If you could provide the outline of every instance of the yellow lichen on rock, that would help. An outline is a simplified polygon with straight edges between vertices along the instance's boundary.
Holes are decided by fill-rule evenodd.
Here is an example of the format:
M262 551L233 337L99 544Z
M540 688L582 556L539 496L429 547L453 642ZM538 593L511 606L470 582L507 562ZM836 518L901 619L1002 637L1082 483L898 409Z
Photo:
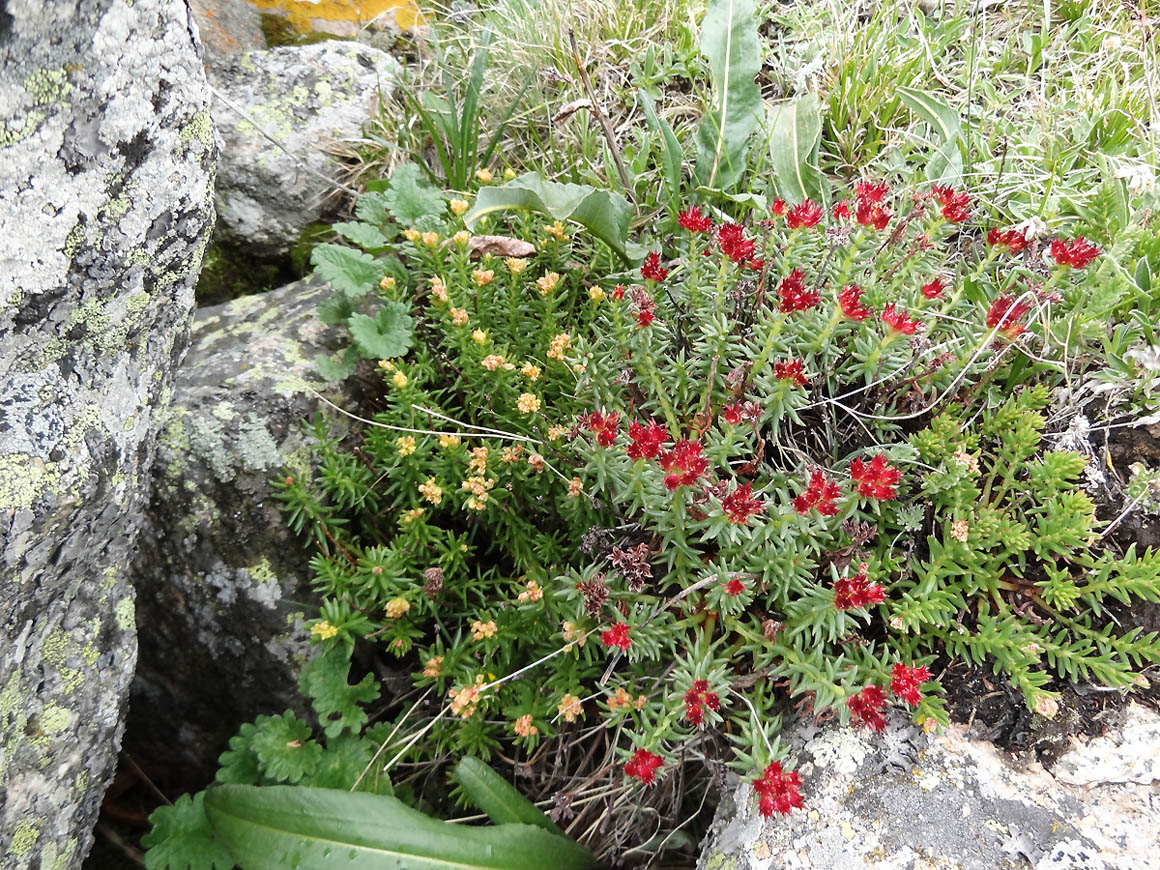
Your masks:
M300 33L327 32L345 36L355 35L346 31L368 23L393 11L395 24L402 30L413 30L421 27L426 23L414 0L248 0L255 6L262 10L284 15L291 26ZM350 24L352 28L341 28Z

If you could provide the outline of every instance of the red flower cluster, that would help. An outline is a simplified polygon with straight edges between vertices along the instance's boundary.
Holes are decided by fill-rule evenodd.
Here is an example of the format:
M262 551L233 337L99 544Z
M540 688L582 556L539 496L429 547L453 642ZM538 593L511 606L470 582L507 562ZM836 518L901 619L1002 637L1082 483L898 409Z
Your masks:
M732 523L743 524L747 523L749 517L761 513L764 509L764 502L752 495L752 483L746 483L739 486L731 493L722 499L722 506Z
M887 500L896 498L895 485L901 480L901 472L889 464L885 454L878 454L868 465L859 458L855 458L851 464L850 471L851 477L858 483L857 491L860 496L876 499Z
M912 707L918 706L922 698L920 686L931 678L931 674L927 666L909 667L901 663L897 663L892 667L890 689L893 694Z
M619 301L623 299L625 295L625 289L623 285L618 284L615 287L611 295L613 300Z
M629 422L628 433L631 442L627 449L627 454L631 459L648 458L656 458L660 453L662 444L668 440L669 436L665 427L650 418L645 425L635 421Z
M704 710L718 711L720 704L718 694L709 691L709 682L703 679L694 681L691 688L684 694L685 716L694 727L699 727L704 723Z
M879 230L884 230L893 216L883 203L884 196L889 192L889 188L885 182L877 183L859 183L856 188L855 218L859 224Z
M767 819L776 812L786 816L795 808L802 808L804 804L800 792L801 781L798 772L784 772L779 762L774 761L769 764L762 775L753 782L753 788L759 799L759 813Z
M780 282L778 289L780 300L779 310L783 313L808 310L818 304L821 295L816 291L807 289L805 285L805 274L800 270L796 268Z
M882 585L869 582L867 563L863 562L859 566L857 573L850 577L840 578L834 582L834 605L836 610L848 610L880 603L886 599Z
M1085 267L1101 254L1100 248L1088 241L1082 236L1078 236L1075 240L1068 241L1058 238L1052 241L1050 248L1050 256L1060 265L1066 265L1080 270Z
M610 648L616 647L622 650L626 650L630 647L632 642L629 636L629 627L627 623L619 622L614 624L607 630L601 633L600 638L603 645Z
M580 422L596 435L597 442L601 446L608 447L613 445L618 434L620 418L619 414L615 413L604 414L594 411L582 417Z
M947 287L946 283L940 277L936 277L931 281L921 286L921 292L927 299L937 299L942 297L943 293Z
M814 227L820 222L823 215L821 208L808 197L807 197L786 212L786 221L788 228L793 229Z
M988 329L996 329L1013 342L1026 328L1026 324L1022 323L1022 318L1030 311L1031 305L1029 301L1017 301L1018 297L1013 294L1003 294L996 298L990 305L986 315L985 324Z
M1016 229L1001 230L993 228L988 231L986 238L987 243L993 246L1003 246L1008 248L1011 253L1018 253L1028 247L1029 241Z
M787 204L785 200L779 197L773 201L770 207L771 213L776 216L782 216L786 214L787 208Z
M936 185L932 187L932 195L939 202L943 218L952 223L959 223L967 220L970 216L971 197L966 191L956 192L952 187Z
M659 464L663 470L670 472L664 479L664 486L672 492L682 485L692 485L709 467L708 459L702 456L700 442L682 439L677 441L672 449L664 452L659 459Z
M872 313L870 309L860 302L860 298L863 291L857 284L847 284L837 296L844 316L859 322L863 321Z
M661 757L643 749L637 749L624 767L625 774L631 778L636 778L643 784L647 786L654 784L656 772L663 764Z
M834 220L848 220L851 216L848 203L846 200L842 200L833 207L831 213Z
M886 721L882 711L887 703L884 691L876 685L869 685L847 700L847 705L857 723L875 731L885 731Z
M660 255L656 252L650 252L641 267L641 274L643 279L663 282L668 276L669 270L665 269L660 266Z
M809 380L804 371L804 360L794 359L787 362L775 362L774 369L774 377L781 380L791 380L800 386L808 386Z
M892 331L907 335L913 335L920 325L920 321L909 318L905 313L896 309L895 303L887 303L881 314L881 319Z
M724 406L722 410L722 417L728 425L737 425L742 421L743 413L741 403L733 403Z
M725 223L718 229L717 238L721 251L735 263L741 264L752 260L755 252L755 241L746 239L744 235L744 229L741 225L733 223Z
M709 216L701 214L699 207L694 206L678 214L678 222L681 227L691 232L698 233L707 232L712 229L712 221Z
M799 514L807 514L815 507L822 516L835 516L839 511L835 500L841 496L841 491L837 484L827 480L824 473L820 470L815 470L811 474L806 490L792 501L795 509Z
M734 577L725 583L725 592L731 597L737 597L746 591L746 586L736 577Z

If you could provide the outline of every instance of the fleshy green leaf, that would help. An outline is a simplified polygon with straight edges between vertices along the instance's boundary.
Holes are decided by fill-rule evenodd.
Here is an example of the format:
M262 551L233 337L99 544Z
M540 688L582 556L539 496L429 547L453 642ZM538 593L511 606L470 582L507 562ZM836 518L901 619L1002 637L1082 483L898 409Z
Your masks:
M359 298L377 286L383 273L383 267L368 254L346 246L331 244L322 244L315 247L310 258L317 273L337 290L353 298Z
M217 840L205 814L203 806L205 791L191 796L187 794L179 797L174 805L159 807L148 817L153 829L142 838L142 844L146 847L145 865L148 870L231 870L235 863L229 851Z
M412 320L405 305L401 303L388 300L374 317L362 314L355 314L350 317L348 324L352 337L365 358L378 359L387 359L404 355L410 347L412 336Z
M778 104L770 112L771 130L769 149L771 163L777 179L779 193L788 203L797 203L808 197L818 203L823 203L821 174L816 165L816 150L820 141L822 126L819 102L815 95L809 94L793 100Z
M624 198L614 193L599 190L587 185L565 184L547 181L538 172L528 172L501 186L486 187L479 192L473 207L464 217L464 224L472 230L481 218L494 212L515 209L535 211L557 220L570 220L582 225L620 256L627 259L626 245L631 207Z
M395 870L541 870L547 861L556 870L592 867L592 855L574 842L529 825L516 824L488 827L453 825L433 819L388 796L314 788L219 786L206 793L206 811L216 835L225 842L243 870L283 870L287 867L341 866L363 870L391 868Z
M404 228L413 226L423 219L440 215L444 207L444 195L432 186L423 175L422 171L414 164L406 164L396 169L392 177L389 189L382 195L385 207L396 221Z
M697 136L700 150L696 170L698 182L708 187L728 188L734 185L744 170L749 137L760 125L763 109L760 87L754 82L762 62L762 50L755 19L756 8L753 0L712 0L703 21L699 47L710 63L714 106L703 120Z
M365 249L371 250L383 248L387 245L388 241L382 233L376 227L369 223L359 222L340 222L333 225L333 229L347 239Z
M565 836L563 831L546 815L509 783L478 758L463 757L455 769L456 778L471 800L497 824L522 823L540 827L561 837Z
M255 723L257 727L252 739L252 746L266 774L277 780L293 783L299 782L316 764L322 752L321 746L310 738L311 730L308 725L295 717L292 712L288 711L279 716L259 716Z
M305 694L312 698L314 708L328 737L336 737L345 730L357 733L368 720L367 714L358 704L371 702L379 696L379 689L372 674L367 674L358 684L348 685L350 663L348 650L342 646L335 646L311 661L303 670L300 677L300 687Z

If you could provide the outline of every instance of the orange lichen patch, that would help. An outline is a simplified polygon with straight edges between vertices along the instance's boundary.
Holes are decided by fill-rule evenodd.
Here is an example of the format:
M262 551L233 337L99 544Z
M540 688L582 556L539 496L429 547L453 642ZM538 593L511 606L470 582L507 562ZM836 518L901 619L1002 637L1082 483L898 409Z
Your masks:
M415 0L249 0L255 7L285 15L292 27L300 33L309 33L318 30L332 30L322 25L329 23L347 23L358 25L369 22L381 15L393 11L396 23L401 30L412 30L424 26L425 20L419 11Z

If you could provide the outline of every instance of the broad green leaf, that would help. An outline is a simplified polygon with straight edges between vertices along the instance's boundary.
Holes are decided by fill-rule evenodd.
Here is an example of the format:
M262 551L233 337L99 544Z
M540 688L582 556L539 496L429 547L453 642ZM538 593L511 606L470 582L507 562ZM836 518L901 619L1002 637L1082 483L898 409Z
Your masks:
M822 123L819 101L815 95L808 94L794 100L781 103L771 109L769 149L771 164L777 179L779 195L790 203L797 203L808 197L820 204L824 204L821 175L816 164L816 154L822 131Z
M962 162L967 153L959 114L941 99L919 90L900 86L894 89L903 104L929 124L939 137L938 149L929 159L925 172L927 179L933 181L945 181L956 184L961 180Z
M216 838L203 810L204 791L191 796L187 794L180 796L174 805L158 807L149 817L152 828L142 839L142 845L146 846L145 865L148 870L232 870L234 862L230 853Z
M318 314L323 323L334 325L345 322L355 311L355 304L347 295L340 293L334 293L320 304L318 308Z
M374 359L386 359L401 356L410 348L412 336L412 320L405 305L388 299L374 318L364 314L353 314L347 323L353 339L365 358Z
M300 686L303 692L312 699L313 706L328 738L335 738L344 731L359 732L368 719L367 713L358 705L374 701L379 696L379 689L372 674L367 674L359 683L352 685L348 683L350 660L348 650L342 646L334 646L308 663L303 669L300 676Z
M304 781L303 785L320 788L350 789L371 760L375 749L371 742L355 734L343 734L327 740L327 746L315 768ZM359 785L362 791L372 791L365 787L373 778L368 774Z
M259 716L255 721L256 728L252 741L252 746L265 773L276 780L293 783L298 782L315 766L323 750L318 743L310 738L311 730L307 724L296 718L292 712L287 711L279 716Z
M666 183L673 206L679 208L682 178L683 152L670 124L657 116L653 98L643 90L639 90L638 97L649 127L660 134L662 139L661 158Z
M528 172L501 186L485 187L478 193L474 206L464 217L465 226L472 230L481 218L494 212L515 209L535 211L557 220L570 220L580 224L595 236L603 241L621 257L627 259L626 245L631 207L625 199L617 194L599 190L587 185L565 184L547 181L537 172Z
M1147 257L1141 257L1137 263L1134 272L1134 279L1137 286L1142 292L1147 293L1151 292L1151 275L1149 263Z
M353 298L361 297L377 286L383 273L382 266L368 254L343 245L321 244L314 248L311 257L311 261L319 275L336 289Z
M441 215L444 207L444 195L432 186L415 164L406 164L396 169L392 176L390 187L383 195L385 206L394 219L404 228L412 226L422 219Z
M366 870L539 870L549 864L554 870L576 870L593 866L591 855L578 844L537 827L521 824L481 827L453 825L430 818L390 796L325 789L280 786L265 788L223 785L208 790L205 802L206 813L217 837L227 845L242 870L284 870L291 867L342 867Z
M389 217L386 207L386 203L381 192L372 191L363 194L356 203L355 214L359 221L365 222L381 229L387 221ZM379 180L375 180L370 185L387 183Z
M697 136L700 151L696 168L697 181L705 186L726 189L736 183L744 169L748 140L761 123L763 110L760 88L755 82L762 60L762 50L755 19L755 0L712 0L703 20L699 48L708 60L711 71L713 101L711 110L703 120Z
M215 780L221 783L244 784L256 784L260 779L259 759L251 746L256 727L253 723L248 722L241 725L239 733L229 740L229 748L219 756L219 767Z
M357 348L349 346L339 358L322 356L316 357L316 366L321 376L328 381L343 381L352 374L361 358Z
M333 229L347 239L365 249L371 250L383 248L388 242L384 235L373 224L361 222L340 222L333 225Z
M566 836L548 817L509 783L481 760L471 757L463 757L456 767L455 776L471 800L497 824L522 823L539 827L561 837Z

